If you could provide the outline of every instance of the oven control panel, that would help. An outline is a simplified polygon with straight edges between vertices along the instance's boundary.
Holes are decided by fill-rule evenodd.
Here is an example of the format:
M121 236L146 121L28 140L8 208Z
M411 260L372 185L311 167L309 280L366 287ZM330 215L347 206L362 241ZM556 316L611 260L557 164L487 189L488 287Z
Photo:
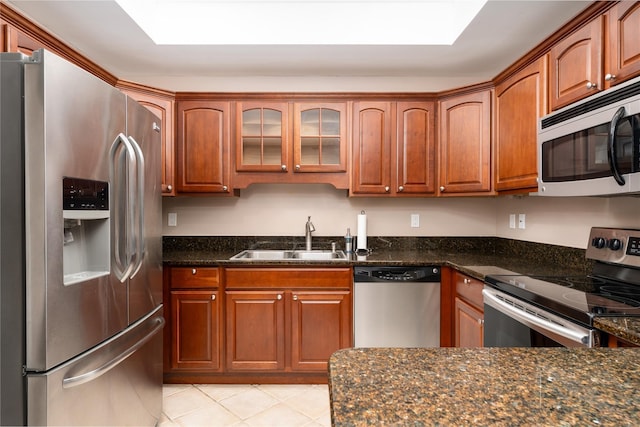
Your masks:
M640 267L640 230L636 229L618 229L614 228L592 227L590 235L589 242L586 253L586 258L600 261L625 265L627 266Z

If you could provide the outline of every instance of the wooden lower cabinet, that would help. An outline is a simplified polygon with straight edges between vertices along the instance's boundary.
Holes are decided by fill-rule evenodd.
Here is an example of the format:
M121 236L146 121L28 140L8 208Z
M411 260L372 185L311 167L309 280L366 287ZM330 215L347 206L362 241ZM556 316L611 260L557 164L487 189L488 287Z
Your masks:
M211 289L211 291L171 291L172 340L171 347L171 369L176 370L213 370L217 371L221 369L220 344L220 314L218 292Z
M339 349L351 346L351 310L352 304L350 291L326 291L320 292L298 291L292 293L291 316L291 368L295 371L315 371L326 372L328 367L327 362L332 353Z
M456 347L482 347L484 336L484 321L482 291L484 285L482 281L470 277L456 271L453 275L455 285L454 308L454 343Z
M483 312L474 307L458 297L456 297L454 306L455 314L455 347L483 347Z
M348 267L309 267L305 268L253 267L202 268L171 267L164 270L165 304L170 307L165 332L165 347L164 382L172 383L327 383L328 358L337 350L352 346L352 269Z
M226 291L226 342L227 370L251 371L255 370L268 371L274 371L283 370L285 365L285 354L284 303L283 292L275 291Z

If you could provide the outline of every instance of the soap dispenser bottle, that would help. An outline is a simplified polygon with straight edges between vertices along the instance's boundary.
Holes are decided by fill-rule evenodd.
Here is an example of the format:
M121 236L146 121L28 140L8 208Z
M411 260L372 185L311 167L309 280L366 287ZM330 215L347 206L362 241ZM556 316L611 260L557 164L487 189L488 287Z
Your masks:
M350 231L350 228L347 228L347 232L345 236L345 253L349 255L353 253L352 238Z

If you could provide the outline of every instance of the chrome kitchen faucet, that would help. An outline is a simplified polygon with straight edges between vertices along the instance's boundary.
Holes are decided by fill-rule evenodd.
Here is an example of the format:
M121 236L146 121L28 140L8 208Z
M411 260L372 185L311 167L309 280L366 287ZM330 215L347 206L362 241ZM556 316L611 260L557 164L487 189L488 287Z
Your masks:
M312 237L311 233L317 230L315 228L311 220L309 215L306 223L305 230L305 236L306 250L309 251L312 249Z

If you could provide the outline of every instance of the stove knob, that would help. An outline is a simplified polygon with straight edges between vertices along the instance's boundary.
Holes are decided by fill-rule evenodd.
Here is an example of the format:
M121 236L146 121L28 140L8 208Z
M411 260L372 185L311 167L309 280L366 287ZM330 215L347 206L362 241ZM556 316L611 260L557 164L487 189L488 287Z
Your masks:
M598 249L601 249L605 247L607 242L606 239L605 239L601 237L594 237L592 241L592 246Z
M616 251L621 249L622 245L620 240L616 238L609 240L609 249Z

